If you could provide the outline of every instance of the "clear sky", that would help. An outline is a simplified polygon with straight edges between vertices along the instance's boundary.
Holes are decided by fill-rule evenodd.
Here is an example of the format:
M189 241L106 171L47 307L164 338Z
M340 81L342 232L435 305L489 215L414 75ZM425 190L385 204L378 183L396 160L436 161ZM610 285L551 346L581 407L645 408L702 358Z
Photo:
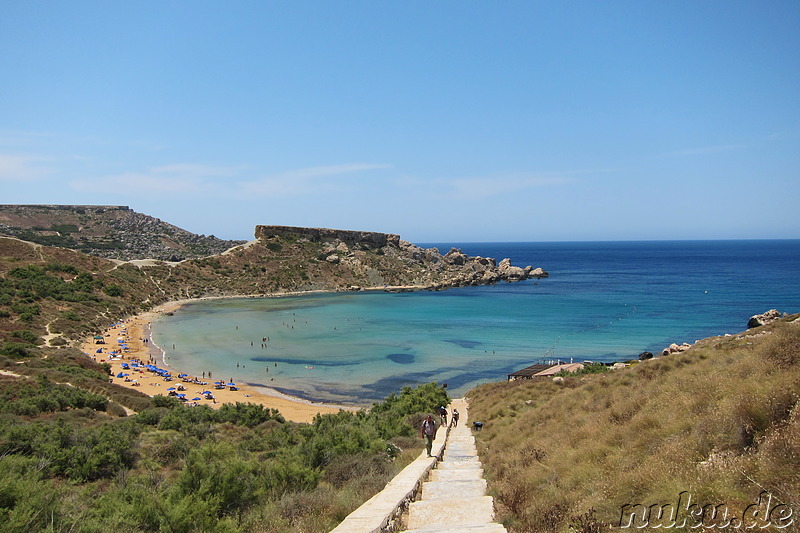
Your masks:
M50 1L6 0L0 3L0 203L122 204L197 233L250 240L255 224L311 226L396 233L413 242L603 240L743 238L800 238L800 4L797 0L463 1Z

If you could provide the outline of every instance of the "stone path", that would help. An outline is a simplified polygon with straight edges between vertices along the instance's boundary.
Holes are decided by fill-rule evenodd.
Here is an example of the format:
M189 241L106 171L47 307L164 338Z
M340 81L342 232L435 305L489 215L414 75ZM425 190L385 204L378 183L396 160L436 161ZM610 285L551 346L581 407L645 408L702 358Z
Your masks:
M448 432L443 428L438 431L432 450L433 457L427 457L425 451L387 484L385 488L348 516L330 533L379 533L387 531L397 531L400 524L407 523L406 533L507 533L503 525L493 522L493 498L485 495L486 485L472 434L465 399L456 399L451 404L448 410L458 409L460 416L459 425Z
M478 458L474 438L471 432L466 401L462 399L452 401L450 409L456 408L461 415L458 427L451 429L447 438L443 457L429 475L428 481L424 482L421 489L421 499L410 503L407 520L407 533L459 532L468 533L505 533L506 529L500 524L494 522L493 498L486 495L486 482L483 478L483 467Z

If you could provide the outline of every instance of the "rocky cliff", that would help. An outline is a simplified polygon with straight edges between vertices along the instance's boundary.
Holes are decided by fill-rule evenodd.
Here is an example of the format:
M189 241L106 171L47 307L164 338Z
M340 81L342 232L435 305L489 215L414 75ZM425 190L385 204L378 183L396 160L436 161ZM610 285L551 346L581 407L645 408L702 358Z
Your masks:
M283 250L288 245L293 246L295 258L308 256L301 261L306 272L310 270L319 273L325 271L317 264L334 265L338 267L334 278L322 275L327 283L337 284L336 279L348 279L353 285L374 287L391 286L396 290L415 288L438 290L459 286L492 284L501 281L514 281L547 277L548 273L540 268L512 266L509 258L503 259L499 264L492 258L470 257L455 247L444 255L436 248L425 249L403 240L396 234L331 229L260 225L256 227L255 235L261 246L273 251ZM343 277L343 271L349 274Z

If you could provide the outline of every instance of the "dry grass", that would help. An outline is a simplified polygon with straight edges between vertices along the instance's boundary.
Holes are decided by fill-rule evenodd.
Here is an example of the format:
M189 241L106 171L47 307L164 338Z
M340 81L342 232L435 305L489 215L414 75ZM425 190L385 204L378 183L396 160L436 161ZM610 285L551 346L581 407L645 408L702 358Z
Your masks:
M645 361L627 369L606 374L569 378L561 385L548 380L488 384L470 392L470 417L484 422L484 430L476 434L491 493L495 496L499 517L511 531L601 531L619 523L622 505L675 503L680 493L689 490L694 502L723 504L737 517L765 491L794 512L794 527L800 523L800 324L785 320L735 337L707 339L685 353Z

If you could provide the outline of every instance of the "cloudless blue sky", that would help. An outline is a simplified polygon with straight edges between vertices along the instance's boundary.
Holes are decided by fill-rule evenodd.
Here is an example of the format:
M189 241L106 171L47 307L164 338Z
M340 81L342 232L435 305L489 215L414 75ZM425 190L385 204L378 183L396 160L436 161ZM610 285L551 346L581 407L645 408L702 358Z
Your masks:
M775 0L406 2L304 1L93 1L57 2L10 0L0 3L0 203L121 204L198 233L249 240L257 223L395 232L413 242L762 238L800 238L800 2Z

